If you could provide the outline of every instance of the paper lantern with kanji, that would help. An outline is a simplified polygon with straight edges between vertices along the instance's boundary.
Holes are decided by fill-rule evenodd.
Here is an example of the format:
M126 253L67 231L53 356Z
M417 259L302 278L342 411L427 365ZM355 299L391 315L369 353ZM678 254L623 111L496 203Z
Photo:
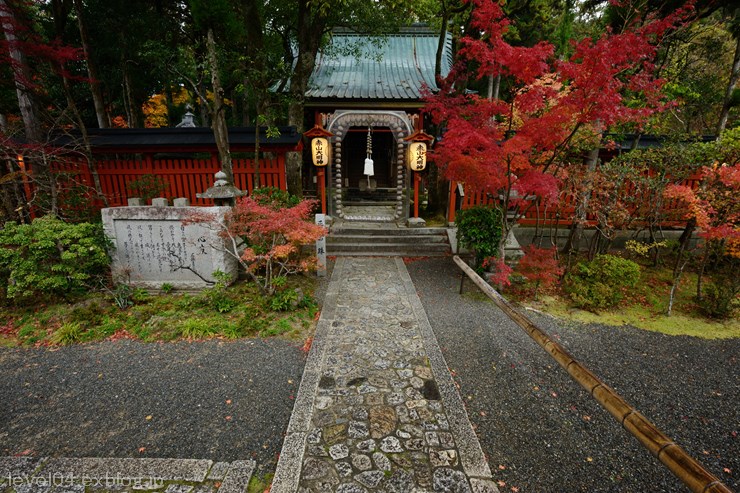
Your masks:
M413 142L409 147L409 166L411 170L416 171L421 171L425 169L426 165L426 157L427 147L425 143L421 142Z
M313 165L320 167L326 166L328 163L329 165L330 151L328 139L321 137L313 138L311 142Z

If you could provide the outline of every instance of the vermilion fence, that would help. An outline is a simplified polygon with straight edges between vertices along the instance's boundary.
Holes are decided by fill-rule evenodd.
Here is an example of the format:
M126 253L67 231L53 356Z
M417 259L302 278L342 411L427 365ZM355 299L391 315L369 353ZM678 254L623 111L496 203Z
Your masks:
M569 225L575 214L575 197L568 196L559 206L546 207L540 204L539 208L535 205L527 209L523 216L519 221L519 224L528 226L557 224ZM493 205L499 203L498 198L488 193L464 188L464 194L460 195L458 191L462 183L451 181L448 209L448 222L454 222L457 211L480 205ZM668 217L675 216L675 222L680 223L681 205L673 201L664 204L663 213ZM699 186L701 175L694 175L680 183L695 189ZM592 215L587 215L587 222L591 225L596 224L596 218ZM626 190L619 192L625 194L635 193L634 186L628 186ZM662 224L667 227L673 224Z
M204 192L214 184L214 174L220 170L219 159L172 158L174 159L146 159L100 160L95 162L103 194L107 198L109 206L123 206L127 204L127 199L136 196L130 189L130 184L144 177L153 175L163 182L165 187L161 195L170 199L181 197L188 198L192 205L213 205L211 200L197 198L196 194ZM87 188L90 197L94 196L94 182L92 174L85 162L68 160L59 162L54 165L55 172L64 174L67 178L66 182L75 184L78 190L82 187ZM260 187L272 187L287 190L284 155L269 159L259 159L259 175ZM240 189L252 192L255 181L254 159L233 159L234 184Z

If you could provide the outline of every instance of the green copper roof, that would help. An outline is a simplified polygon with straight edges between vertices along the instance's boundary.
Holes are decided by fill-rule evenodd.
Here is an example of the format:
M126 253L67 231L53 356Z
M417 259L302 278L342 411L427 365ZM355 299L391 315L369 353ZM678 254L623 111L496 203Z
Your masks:
M399 33L373 37L354 33L342 32L333 33L330 43L318 56L306 95L310 99L326 99L417 100L421 98L421 90L424 85L433 90L437 89L434 76L435 60L439 36L427 29L409 28ZM449 73L451 65L451 36L446 32L441 67L442 77Z

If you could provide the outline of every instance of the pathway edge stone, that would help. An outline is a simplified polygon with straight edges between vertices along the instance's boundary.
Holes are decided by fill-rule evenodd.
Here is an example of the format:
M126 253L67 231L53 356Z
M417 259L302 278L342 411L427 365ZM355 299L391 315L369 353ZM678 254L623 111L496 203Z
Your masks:
M457 390L430 323L402 258L395 259L399 275L406 291L407 297L419 322L424 344L439 390L447 409L451 429L458 441L461 462L466 473L472 478L490 480L492 475L484 454L470 422L462 400Z
M271 493L292 493L297 490L305 451L306 436L310 430L310 421L313 411L314 400L317 390L325 357L326 349L338 299L340 283L345 265L345 259L338 257L328 286L313 342L309 352L286 435L280 455L271 487Z

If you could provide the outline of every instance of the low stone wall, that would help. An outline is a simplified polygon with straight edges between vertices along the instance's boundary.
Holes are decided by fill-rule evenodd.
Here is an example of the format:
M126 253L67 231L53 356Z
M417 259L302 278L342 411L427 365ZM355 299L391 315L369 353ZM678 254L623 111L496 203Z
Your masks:
M184 225L182 221L195 214L212 214L218 220L223 218L230 207L135 207L106 208L101 211L105 233L112 243L112 269L114 276L125 278L133 286L159 290L163 284L168 284L177 289L200 289L212 285L216 280L212 274L217 271L225 272L230 280L236 279L238 272L238 262L226 249L224 241L220 238L216 226L205 223Z

